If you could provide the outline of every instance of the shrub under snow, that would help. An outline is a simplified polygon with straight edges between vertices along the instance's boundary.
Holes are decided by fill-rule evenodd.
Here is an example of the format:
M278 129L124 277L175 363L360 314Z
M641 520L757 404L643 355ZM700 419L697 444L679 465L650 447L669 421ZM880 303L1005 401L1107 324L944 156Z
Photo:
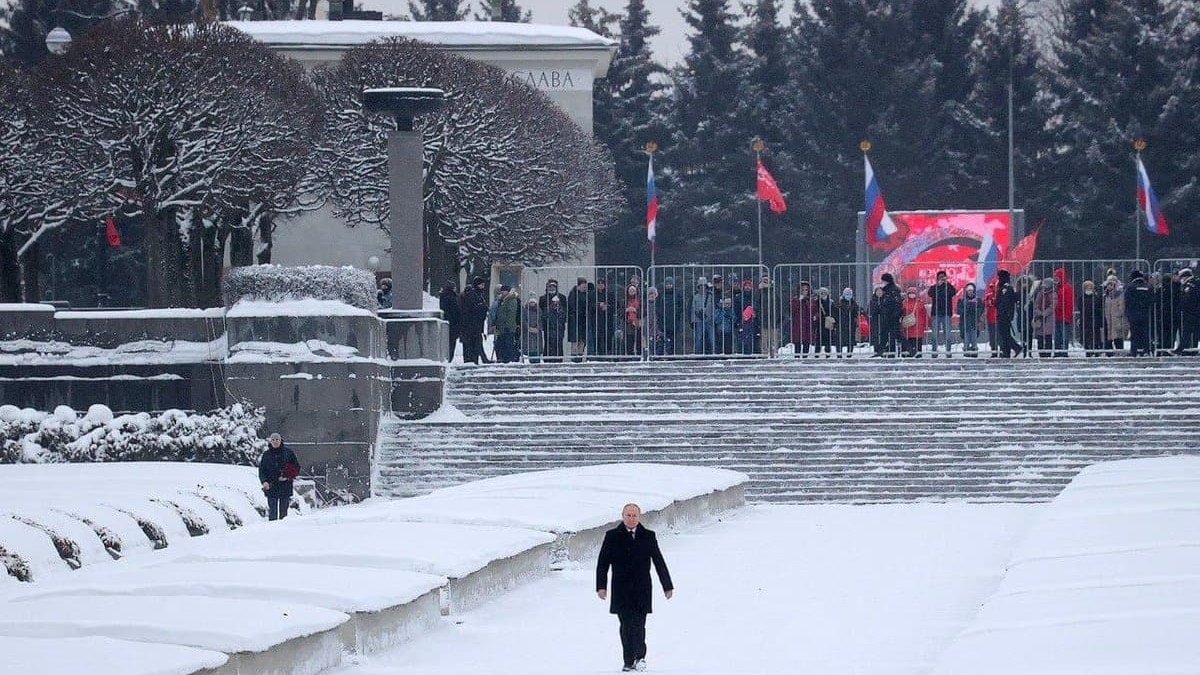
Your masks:
M154 415L143 413L116 416L105 406L93 404L82 418L69 407L60 406L52 414L8 405L0 406L0 463L112 462L117 461L189 461L249 465L256 464L267 445L257 434L265 421L263 410L239 404L202 414L171 410Z
M375 311L378 306L374 276L369 272L352 267L314 266L289 267L274 265L256 265L234 268L226 273L222 281L222 295L226 306L230 307L240 300L257 300L275 302L310 298L320 300L336 300L358 308Z

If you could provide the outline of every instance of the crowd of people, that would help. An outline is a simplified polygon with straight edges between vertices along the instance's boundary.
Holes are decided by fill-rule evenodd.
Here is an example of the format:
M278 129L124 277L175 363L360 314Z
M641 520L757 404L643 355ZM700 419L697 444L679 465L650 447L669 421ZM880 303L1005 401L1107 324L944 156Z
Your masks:
M489 298L487 280L476 276L460 295L454 282L443 285L438 301L450 328L450 355L461 339L464 363L576 360L614 358L642 359L656 356L790 354L798 358L847 358L866 351L871 357L980 356L982 343L993 359L1019 356L1064 357L1079 346L1088 357L1126 353L1133 355L1195 355L1200 338L1200 294L1192 269L1148 275L1134 269L1124 281L1110 268L1100 283L1086 278L1077 293L1063 267L1042 279L1026 273L1015 278L1003 269L982 291L972 282L957 289L943 270L927 288L901 287L892 274L883 273L864 303L848 285L836 296L827 288L800 279L785 297L779 296L769 274L727 282L720 273L695 278L693 288L679 289L670 275L661 284L644 286L638 273L616 281L603 274L593 281L581 276L564 295L556 278L522 301L519 289L501 284ZM493 334L494 354L484 353L484 334Z

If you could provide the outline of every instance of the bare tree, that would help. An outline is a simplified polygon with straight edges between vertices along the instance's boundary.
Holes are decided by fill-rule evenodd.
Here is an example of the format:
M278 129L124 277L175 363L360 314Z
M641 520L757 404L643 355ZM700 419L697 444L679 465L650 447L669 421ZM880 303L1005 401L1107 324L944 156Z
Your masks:
M517 81L498 68L447 53L408 39L396 38L365 45L347 52L339 63L314 71L313 80L329 112L308 183L313 192L327 198L336 213L352 226L362 224L385 226L389 218L386 137L396 124L389 116L364 113L360 95L364 88L398 86L438 87L446 91L448 103L442 111L418 119L425 143L424 200L428 266L432 278L441 279L464 266L503 261L535 264L568 257L594 231L611 223L619 198L610 157L543 93Z
M97 220L114 211L144 218L148 305L183 306L214 302L226 236L256 220L245 215L288 208L320 122L319 106L298 65L274 53L237 30L220 24L154 25L136 18L104 24L75 42L63 57L42 62L30 82L43 135L61 139L89 162L74 174L77 184L70 212L77 217ZM45 166L46 174L66 175L67 166ZM52 222L41 225L40 231L57 224Z

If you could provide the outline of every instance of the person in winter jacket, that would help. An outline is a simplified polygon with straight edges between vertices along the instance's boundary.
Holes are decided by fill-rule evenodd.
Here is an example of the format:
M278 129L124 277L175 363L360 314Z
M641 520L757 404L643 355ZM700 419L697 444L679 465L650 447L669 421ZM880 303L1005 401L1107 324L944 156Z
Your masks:
M542 353L546 362L558 363L562 361L563 353L563 345L566 329L566 313L561 295L550 295L548 305L542 312L542 334L543 338Z
M761 353L769 356L774 357L779 346L778 315L779 309L775 303L777 299L769 274L761 274L754 298L755 315L761 335Z
M998 289L998 281L995 278L988 283L985 291L984 300L986 324L991 359L1000 357L1000 345L997 327L997 313L996 304Z
M1068 280L1066 270L1058 267L1053 273L1056 286L1055 332L1053 340L1054 352L1054 357L1064 357L1068 356L1070 346L1073 340L1073 326L1075 309L1074 302L1075 297L1073 285Z
M456 348L462 329L460 300L457 290L457 284L452 280L448 280L439 292L439 307L443 315L443 319L447 321L449 330L447 360L453 360Z
M623 326L624 344L624 355L641 357L642 333L642 321L641 300L639 296L639 288L631 284L627 289L623 307L624 322Z
M579 277L575 288L570 291L566 298L567 330L567 340L571 345L571 354L575 363L583 360L587 352L587 345L595 320L595 304L594 289L589 290L589 283L585 277Z
M390 277L385 277L379 281L377 293L377 303L380 309L393 309L393 298L392 281Z
M883 285L883 295L881 321L885 344L885 355L894 356L898 350L902 348L904 338L901 329L901 322L903 311L903 296L891 273L883 273L880 278Z
M1079 305L1080 311L1080 338L1086 357L1094 357L1099 356L1102 350L1106 349L1104 334L1104 300L1103 295L1097 292L1094 281L1088 279L1083 282Z
M663 349L665 354L677 355L686 353L685 338L688 332L686 328L689 324L686 315L686 304L683 297L677 290L672 276L664 277L663 288L656 307L658 312L658 327L662 332L664 345Z
M646 291L646 302L644 312L644 329L643 334L645 339L647 356L664 354L664 344L663 333L659 325L659 290L651 285Z
M616 328L616 312L617 304L615 294L608 289L607 280L603 277L599 277L595 285L595 329L594 348L597 355L606 356L612 354L614 350L613 340Z
M690 313L690 321L694 335L693 349L695 354L714 354L716 345L715 326L715 316L716 304L712 293L708 286L706 278L702 276L698 278L695 291L693 295L689 309Z
M529 363L536 363L540 361L543 341L541 311L538 305L537 298L532 292L522 311L522 350Z
M300 469L299 463L293 451L283 443L281 435L273 432L268 439L268 448L261 457L258 468L259 479L268 503L268 518L272 521L286 518L293 491L293 481L299 475Z
M983 301L976 295L976 285L972 283L967 283L963 290L963 295L958 300L956 309L959 317L960 329L963 345L964 356L973 357L977 356L978 350L978 338L979 326L984 320L986 310Z
M519 293L506 284L500 287L501 294L495 333L497 361L501 363L509 363L519 361L519 348L521 321L521 309Z
M1185 268L1179 272L1180 289L1179 294L1179 301L1180 311L1179 316L1180 338L1175 354L1193 356L1197 354L1197 347L1200 342L1200 284L1198 284L1193 272L1190 268Z
M933 329L931 343L931 356L936 358L939 345L944 341L947 359L950 357L952 345L952 320L954 304L954 298L958 290L951 284L945 271L937 271L935 284L928 289L927 294L930 299Z
M1153 332L1152 341L1157 354L1163 355L1174 352L1178 341L1181 286L1176 273L1169 271L1158 276L1158 282L1154 287L1154 299L1152 327Z
M738 353L744 355L752 355L756 353L761 336L760 324L754 304L750 303L744 306L738 321L736 341Z
M1105 282L1104 306L1105 344L1108 356L1112 356L1117 351L1124 350L1124 341L1129 332L1128 322L1126 318L1124 289L1115 275L1109 275Z
M884 314L884 288L882 284L877 284L874 288L869 304L868 315L870 334L870 342L873 348L872 358L883 357L885 353L887 340L883 318Z
M904 336L904 352L907 357L920 357L923 350L924 336L930 325L930 316L923 298L919 297L916 286L909 286L902 307L902 328Z
M1130 282L1125 289L1125 311L1130 333L1130 356L1152 356L1150 338L1150 325L1152 317L1153 295L1144 275L1140 270L1133 270L1130 274Z
M547 316L550 308L550 304L554 299L558 299L562 323L562 330L557 333L559 340L565 338L566 330L566 320L567 300L566 296L559 292L559 287L556 279L548 279L543 295L539 299L539 307L542 311L543 319ZM543 348L543 355L556 355L560 357L563 355L563 348L560 344L557 349L552 349L547 343ZM551 333L547 332L543 334L546 340L551 339Z
M797 287L793 296L790 301L791 337L795 356L807 356L815 343L816 318L817 314L815 301L811 296L811 285L806 281L801 281Z
M1022 349L1016 342L1012 334L1014 317L1019 303L1019 299L1012 285L1010 271L1000 269L997 273L997 288L995 305L997 314L997 324L996 329L999 345L999 352L1002 358L1010 358L1015 354L1019 354Z
M817 291L817 296L815 302L816 315L815 320L816 345L815 352L819 356L823 351L827 358L832 358L833 351L832 347L836 339L836 331L834 311L834 303L829 289L821 286Z
M734 350L734 340L736 332L736 319L733 308L733 298L726 297L721 299L715 313L714 320L717 346L716 353L728 355L732 354Z
M841 297L834 306L833 316L835 320L834 333L834 342L838 358L841 358L843 349L846 349L846 357L849 358L853 356L859 317L863 312L854 298L853 288L848 287L843 289Z
M1031 327L1038 346L1040 358L1050 358L1053 354L1054 339L1056 326L1055 312L1057 305L1056 283L1052 277L1042 280L1037 294L1033 300L1031 316Z
M486 297L486 281L481 277L477 276L473 278L471 286L465 289L461 297L461 315L462 325L463 363L477 363L482 359L486 360L483 353L483 337L484 325L488 311L488 303Z
M1032 352L1035 341L1033 321L1034 300L1037 298L1040 282L1029 274L1021 274L1017 280L1016 290L1019 302L1018 310L1015 318L1021 347L1027 357L1032 356Z

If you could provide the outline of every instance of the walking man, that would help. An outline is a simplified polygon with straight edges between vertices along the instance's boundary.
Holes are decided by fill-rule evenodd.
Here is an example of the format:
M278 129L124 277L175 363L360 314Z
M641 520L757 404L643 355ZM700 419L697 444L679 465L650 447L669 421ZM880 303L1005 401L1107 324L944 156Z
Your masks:
M268 514L271 521L282 519L286 517L293 490L293 479L299 475L300 468L294 452L283 443L281 435L273 432L269 438L269 447L262 455L259 466L259 478L268 503Z
M606 533L598 558L596 576L596 591L599 599L610 599L610 613L618 615L624 662L622 672L646 670L645 624L647 615L652 612L652 583L650 575L650 566L652 561L667 599L673 596L673 585L654 532L640 525L640 506L630 503L622 508L622 522ZM612 567L612 596L608 596L608 571Z

